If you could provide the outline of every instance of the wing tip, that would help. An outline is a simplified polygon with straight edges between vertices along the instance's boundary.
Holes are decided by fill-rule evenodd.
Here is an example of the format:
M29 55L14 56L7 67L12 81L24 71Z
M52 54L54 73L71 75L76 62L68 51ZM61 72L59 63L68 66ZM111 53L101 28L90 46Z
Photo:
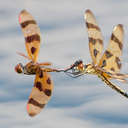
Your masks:
M113 31L120 31L122 34L124 32L123 27L123 25L121 24L119 24L115 26Z
M22 10L21 11L19 15L19 22L20 24L22 20L21 17L22 13L23 14L28 12L24 9Z
M123 25L121 24L119 24L115 26L115 29L118 28L123 30Z
M27 112L30 117L34 117L34 116L38 114L33 111L30 111L30 107L28 103L27 105Z
M122 24L118 24L119 27L123 27L123 25Z
M123 25L122 24L118 24L118 26L123 32Z
M21 10L20 14L28 12L25 10L27 9L22 9L24 10Z
M90 9L88 9L84 12L87 13L92 13Z
M31 117L33 117L37 114L35 113L29 113L27 114Z
M84 17L84 19L87 19L88 15L90 18L90 16L94 17L94 16L91 10L90 9L86 9L88 10L85 10Z

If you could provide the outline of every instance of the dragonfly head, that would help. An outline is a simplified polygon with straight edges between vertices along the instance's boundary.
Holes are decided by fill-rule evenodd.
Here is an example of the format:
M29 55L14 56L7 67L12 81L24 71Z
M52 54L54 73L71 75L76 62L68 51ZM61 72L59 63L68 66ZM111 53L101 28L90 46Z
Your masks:
M76 78L74 77L78 77L84 74L85 74L85 65L84 65L82 60L79 60L77 61L68 68L64 70L65 73L70 76Z
M81 60L76 61L73 65L72 70L75 72L80 72L84 71L85 68L84 67L83 61Z
M15 66L15 71L20 74L24 72L24 66L20 63Z

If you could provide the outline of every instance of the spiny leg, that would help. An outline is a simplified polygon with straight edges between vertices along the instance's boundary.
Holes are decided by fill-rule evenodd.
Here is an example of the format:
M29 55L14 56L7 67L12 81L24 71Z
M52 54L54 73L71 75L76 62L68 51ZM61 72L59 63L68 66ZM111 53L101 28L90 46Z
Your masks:
M128 93L123 90L117 86L111 83L105 76L101 74L100 76L99 74L99 76L102 80L103 81L110 87L119 93L127 98L128 98Z

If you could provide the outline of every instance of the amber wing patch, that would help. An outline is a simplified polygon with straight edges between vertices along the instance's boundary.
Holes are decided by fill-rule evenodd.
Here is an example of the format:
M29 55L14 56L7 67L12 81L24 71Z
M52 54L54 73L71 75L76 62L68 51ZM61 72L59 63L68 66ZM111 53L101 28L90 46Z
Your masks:
M89 44L89 48L90 52L93 62L94 65L97 65L98 64L100 59L101 59L101 56L103 48L103 39L100 28L99 28L95 18L93 14L90 10L87 10L85 13L84 17L86 22L87 32L88 32Z
M46 72L43 72L40 68L36 74L35 82L34 83L34 88L33 86L32 91L29 97L29 99L27 105L27 111L30 116L34 116L39 113L41 113L39 112L43 109L41 108L44 108L45 104L47 104L52 94L53 88L53 83L51 79L50 74Z
M100 61L98 66L104 69L108 72L113 72L117 73L119 72L121 67L121 63L120 56L122 55L123 41L123 34L124 36L123 26L121 24L117 24L119 25L115 26L111 36L111 38L107 48L102 57Z
M21 28L23 32L25 39L26 51L27 49L28 57L34 62L36 62L38 58L38 55L40 47L40 31L39 27L38 27L36 22L30 13L29 14L26 10L22 10L19 16L19 22L21 26Z

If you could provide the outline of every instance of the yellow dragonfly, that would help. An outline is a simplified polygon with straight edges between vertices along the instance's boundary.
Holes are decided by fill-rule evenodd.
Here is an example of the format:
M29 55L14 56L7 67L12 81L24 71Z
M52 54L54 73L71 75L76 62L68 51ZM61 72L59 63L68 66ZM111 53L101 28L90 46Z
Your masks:
M89 10L88 9L85 13L84 17L85 19L87 29L89 41L89 48L92 60L92 63L90 64L84 65L81 59L77 61L72 65L64 71L64 72L73 77L77 77L82 75L85 74L92 74L96 75L110 87L119 93L127 98L128 98L128 93L121 89L117 86L113 84L110 80L112 79L116 79L122 82L126 82L126 79L124 78L128 78L128 75L119 73L121 68L121 62L120 57L122 53L123 43L123 39L124 33L123 26L120 24L114 27L108 46L104 53L102 55L103 45L103 39L101 31L96 21L95 17L91 11Z
M24 66L20 63L15 66L15 70L16 72L21 74L22 73L28 75L36 75L34 83L34 87L32 89L27 105L27 111L30 116L34 116L40 112L41 110L49 100L52 94L53 88L53 82L49 73L47 72L59 72L58 70L50 68L47 67L51 65L52 64L48 62L40 63L37 62L39 50L40 48L40 43L41 39L40 34L40 30L36 22L30 13L29 14L26 10L22 10L20 14L19 15L19 22L21 26L21 28L25 38L25 44L28 56L18 52L18 54L30 60L31 61Z

